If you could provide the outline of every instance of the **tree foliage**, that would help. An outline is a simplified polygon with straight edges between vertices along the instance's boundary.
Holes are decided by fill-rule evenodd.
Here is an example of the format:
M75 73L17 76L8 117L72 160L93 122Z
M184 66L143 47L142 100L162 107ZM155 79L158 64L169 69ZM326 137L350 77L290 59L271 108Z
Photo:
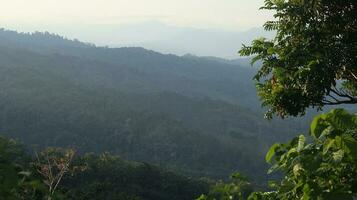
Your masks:
M41 182L30 169L29 160L25 153L24 149L14 140L11 140L1 137L0 138L0 197L1 197L7 200L28 199L40 200L46 193L44 185Z
M239 53L244 56L254 55L253 63L258 60L264 61L262 67L255 76L258 91L264 106L270 107L267 116L271 118L274 113L282 117L290 115L296 116L304 114L307 108L312 107L319 109L326 105L353 104L357 103L357 12L357 0L316 0L312 1L296 0L265 0L265 6L261 8L275 11L275 21L269 21L265 23L264 28L269 31L276 31L276 37L271 40L264 38L254 40L251 46L243 46Z
M119 157L109 153L97 154L86 154L75 161L75 165L83 165L88 166L86 170L64 180L63 185L63 190L68 200L85 200L89 199L98 200L106 199L145 200L164 200L168 199L177 200L192 200L200 194L208 190L208 184L204 181L196 179L183 177L174 173L163 170L151 165L144 163L131 162L124 160Z
M28 156L22 147L16 141L0 137L0 199L11 200L73 200L101 199L114 200L120 199L127 200L164 200L168 199L177 200L191 200L203 193L207 193L209 186L208 181L185 177L159 168L149 164L127 161L109 153L97 154L92 153L83 155L74 156L74 151L70 149L48 148L41 152L35 157Z
M252 184L248 181L246 177L243 176L239 173L233 173L231 176L231 183L225 184L227 183L222 183L220 182L213 186L207 195L202 195L196 200L241 200L246 199L253 190L253 188Z
M279 182L271 182L271 185L275 190L271 192L263 192L253 193L250 198L251 200L288 199L301 199L305 200L312 199L351 200L357 196L357 115L349 113L342 109L335 109L326 114L322 114L316 117L311 124L311 128L310 132L311 138L306 139L304 135L298 136L289 143L273 145L267 154L266 160L273 164L269 172L279 171L284 173L283 179Z

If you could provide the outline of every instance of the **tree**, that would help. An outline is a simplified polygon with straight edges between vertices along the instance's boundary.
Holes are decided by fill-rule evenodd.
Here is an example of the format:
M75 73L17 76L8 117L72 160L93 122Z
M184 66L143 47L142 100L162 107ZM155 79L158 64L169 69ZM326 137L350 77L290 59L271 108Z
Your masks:
M0 136L0 196L9 199L15 199L15 194L18 190L18 182L22 179L19 175L22 163L23 157L23 151L17 143L13 140L8 140Z
M351 200L357 196L357 114L350 114L342 109L335 109L326 114L322 114L316 117L312 122L310 131L312 143L308 143L303 134L297 137L287 144L274 144L267 153L266 160L273 163L270 172L277 171L281 171L285 174L280 182L270 183L275 191L267 192L258 192L251 195L250 200L291 199L319 199L342 200Z
M39 155L36 153L37 160L34 164L37 171L43 178L43 182L48 188L49 195L48 196L48 200L51 200L55 195L55 193L62 179L65 175L69 173L73 173L75 170L81 168L78 166L72 166L72 161L75 155L75 151L71 149L66 150L58 148L47 148L46 150L42 151Z
M25 154L24 148L20 145L14 140L4 138L0 136L0 197L9 200L26 199L41 200L45 193L44 188L40 180L35 177L29 168L28 163L27 165L28 158Z
M265 6L261 8L275 11L276 21L269 21L265 23L264 28L269 31L276 31L276 37L271 40L264 38L254 40L251 46L245 46L239 51L242 56L254 56L252 63L258 60L262 60L262 67L256 75L257 89L262 101L263 105L269 107L266 117L271 118L274 113L284 118L289 115L296 116L305 114L306 109L310 107L321 109L324 105L357 104L357 98L357 17L357 0L315 0L311 1L297 0L265 0Z
M258 92L264 105L269 107L266 117L271 118L274 113L282 117L304 115L307 108L312 107L320 109L325 105L357 104L357 9L356 11L357 1L353 0L340 1L336 0L316 0L312 1L294 0L266 0L263 9L276 10L275 21L265 22L264 29L276 31L276 37L271 40L263 38L254 40L251 46L244 46L240 51L241 55L246 56L255 55L251 63L260 60L264 61L262 67L255 76ZM302 134L286 144L274 144L266 155L266 160L273 164L269 172L281 171L284 175L280 182L271 182L270 186L275 190L268 192L256 192L251 194L250 200L277 200L300 199L307 200L312 199L351 200L357 196L357 115L349 113L342 109L335 109L326 114L319 115L312 121L309 140Z
M224 183L218 183L214 186L212 188L207 195L202 195L196 200L241 200L246 199L253 190L253 187L246 177L243 176L239 173L235 173L231 175L231 183L226 184Z

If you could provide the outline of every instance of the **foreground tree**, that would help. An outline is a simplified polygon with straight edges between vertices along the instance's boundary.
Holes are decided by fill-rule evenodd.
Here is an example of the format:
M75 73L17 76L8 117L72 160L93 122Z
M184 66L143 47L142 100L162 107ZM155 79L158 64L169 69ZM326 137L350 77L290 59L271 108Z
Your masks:
M270 172L279 171L285 173L283 178L280 182L270 183L274 190L270 192L258 192L251 195L251 200L288 199L310 199L351 200L357 196L357 115L349 113L341 109L337 109L329 112L330 113L319 115L312 121L310 133L312 142L308 143L303 135L297 137L287 144L277 144L273 145L267 154L266 160L273 164Z
M269 31L276 31L276 37L271 40L263 38L252 41L252 46L244 46L240 51L241 56L249 56L254 55L253 63L258 60L262 60L263 65L255 77L258 91L264 105L269 107L266 117L271 118L274 113L284 118L289 115L296 116L305 114L306 109L310 107L321 109L324 105L357 104L357 98L357 5L357 0L316 0L312 1L292 0L265 0L265 6L261 8L276 11L274 16L277 21L269 21L265 23L264 28Z
M307 108L312 107L320 109L325 105L357 104L357 9L356 11L357 1L353 0L340 1L336 0L316 0L312 1L290 0L266 0L263 8L276 11L275 17L277 21L268 21L264 26L266 30L273 30L277 33L273 41L264 38L253 41L252 46L243 46L240 52L243 56L255 55L252 61L262 60L263 65L255 77L258 91L264 106L268 106L267 118L271 118L275 114L281 117L304 115ZM266 155L266 160L274 164L269 172L279 171L285 174L280 182L271 182L272 192L254 192L248 199L253 200L280 200L299 199L306 200L310 199L353 200L357 195L357 116L342 109L335 109L326 114L319 115L312 121L310 133L311 138L306 139L303 134L286 144L274 144Z

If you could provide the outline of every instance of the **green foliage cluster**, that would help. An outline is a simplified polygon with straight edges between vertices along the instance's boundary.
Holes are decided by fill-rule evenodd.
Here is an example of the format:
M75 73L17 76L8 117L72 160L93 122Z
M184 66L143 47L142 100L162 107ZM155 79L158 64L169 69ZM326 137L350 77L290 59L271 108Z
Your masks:
M208 194L206 195L202 195L196 200L242 200L246 199L253 190L253 187L246 177L243 176L238 172L231 175L231 182L227 184L225 183L219 182L211 188Z
M61 162L67 155L63 152L69 152L62 149L54 148L39 153L45 157L35 158L28 157L20 144L12 140L0 137L0 199L11 200L25 199L38 200L43 200L47 199L58 200L66 199L70 200L99 199L115 200L119 199L128 200L167 200L165 199L190 200L202 193L207 193L209 185L206 181L189 178L170 172L162 170L154 166L145 163L129 162L108 153L105 153L97 155L93 153L75 157L70 164L72 169L80 167L83 170L74 170L66 172L60 181L57 190L52 191L46 186L49 180L47 176L43 176L43 172L50 172L50 170L56 170L56 166L49 167L49 165L62 165ZM41 162L37 159L45 159L48 158L47 162ZM39 165L43 167L39 170Z
M308 142L304 135L300 135L287 144L276 144L271 147L267 154L266 159L268 162L272 162L273 165L269 172L279 171L283 172L284 176L280 182L271 182L271 185L275 190L271 192L257 193L252 194L251 200L279 199L283 200L290 199L302 199L306 200L311 199L351 200L357 196L357 115L349 113L342 109L335 109L328 113L319 115L312 121L310 134L312 142Z
M26 155L24 149L14 140L9 140L3 137L0 137L0 195L1 199L11 200L26 199L38 199L46 195L46 188L42 183L37 177L30 169L30 159Z
M267 21L264 26L267 31L276 31L276 37L272 40L262 38L253 41L251 46L245 46L240 50L240 54L246 56L254 55L252 62L262 59L263 65L255 77L258 91L264 106L269 106L267 117L271 118L274 113L284 117L289 115L296 116L305 114L306 109L312 106L320 109L325 105L353 104L357 103L357 56L357 21L356 12L357 2L353 0L316 0L312 1L292 0L266 0L263 9L274 10L276 21Z
M289 200L293 199L310 200L352 200L357 197L357 114L351 114L342 109L335 109L325 114L321 114L315 117L311 124L310 133L310 137L300 135L287 143L281 144L277 143L272 146L266 155L266 161L272 164L272 166L268 173L278 172L283 174L280 181L275 180L268 183L272 191L258 192L251 192L258 189L238 174L233 174L232 179L232 183L218 183L210 189L209 193L198 198L200 200L241 200L245 199L252 200Z
M208 190L208 184L201 180L184 177L171 172L161 170L154 166L144 163L139 163L129 162L108 153L105 153L100 155L88 154L82 157L76 161L76 165L85 165L87 169L81 173L78 173L64 181L64 190L67 195L67 199L80 200L91 199L95 200L108 199L149 200L164 200L168 199L177 200L189 200L193 199L203 192Z

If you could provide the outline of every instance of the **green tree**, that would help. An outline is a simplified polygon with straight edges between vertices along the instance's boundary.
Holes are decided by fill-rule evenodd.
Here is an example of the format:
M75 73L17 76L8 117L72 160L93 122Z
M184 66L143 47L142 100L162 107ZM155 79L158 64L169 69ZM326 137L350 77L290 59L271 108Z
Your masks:
M262 67L255 76L258 91L264 106L268 107L267 117L271 118L274 113L284 118L289 115L295 116L304 115L307 108L312 107L319 109L326 105L353 104L357 103L357 22L357 0L315 0L311 1L297 0L265 0L265 6L261 8L275 11L275 21L269 21L265 23L264 28L269 31L276 31L276 37L271 40L264 38L254 40L251 46L245 46L239 51L242 56L254 56L252 63L258 60L262 60Z
M353 0L340 1L334 0L316 0L312 1L296 0L266 0L263 9L274 10L276 21L269 21L265 23L264 28L269 31L276 31L276 37L271 40L264 38L254 40L251 46L243 46L239 53L244 56L254 55L252 63L262 59L262 67L255 76L258 91L264 106L270 107L266 115L269 119L275 114L281 117L304 115L307 108L311 107L320 109L325 105L357 104L357 35L357 1ZM281 171L284 175L281 181L269 183L273 191L252 193L248 199L253 200L321 199L352 200L357 194L357 115L349 113L342 109L335 109L326 114L319 115L312 121L309 139L302 135L295 138L290 143L273 145L266 155L266 161L273 163L270 172Z
M0 136L0 199L13 200L24 199L28 199L39 200L43 199L45 192L44 186L38 178L34 176L28 164L29 159L25 154L25 152L21 145L20 145L14 140L7 139Z
M243 176L239 173L235 173L231 175L231 183L225 184L227 183L218 183L214 186L211 189L207 195L202 195L196 200L241 200L246 199L253 190L252 184L249 182L247 178Z
M18 183L21 179L19 175L20 170L20 168L15 166L20 166L21 158L23 157L22 150L16 143L14 140L8 140L4 138L1 137L0 140L0 196L10 199L14 199L14 193L18 188Z
M266 160L273 164L269 172L280 171L284 173L283 179L279 182L273 182L270 184L275 190L271 192L263 192L253 193L250 198L251 200L288 199L301 199L305 200L312 199L351 200L357 196L357 115L349 113L342 109L335 109L326 114L321 114L314 119L311 125L310 133L312 142L308 143L304 135L300 135L287 144L276 144L271 147L266 156Z

